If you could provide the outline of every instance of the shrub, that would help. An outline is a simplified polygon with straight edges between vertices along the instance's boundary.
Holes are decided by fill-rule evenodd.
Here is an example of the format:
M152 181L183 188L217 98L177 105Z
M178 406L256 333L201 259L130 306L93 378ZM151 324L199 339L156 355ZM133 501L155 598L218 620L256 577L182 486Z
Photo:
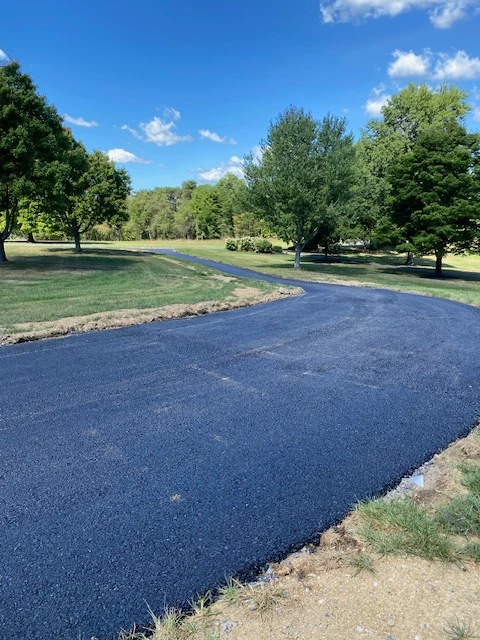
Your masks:
M265 239L259 238L254 241L254 249L256 253L272 253L273 246L271 242Z
M283 247L279 245L272 245L272 252L275 253L282 253L283 251Z
M227 240L226 238L226 249L230 251L236 251L238 247L237 242L237 240L232 238L228 238Z
M238 240L240 251L246 251L244 252L253 251L254 249L254 240L250 237L243 237Z

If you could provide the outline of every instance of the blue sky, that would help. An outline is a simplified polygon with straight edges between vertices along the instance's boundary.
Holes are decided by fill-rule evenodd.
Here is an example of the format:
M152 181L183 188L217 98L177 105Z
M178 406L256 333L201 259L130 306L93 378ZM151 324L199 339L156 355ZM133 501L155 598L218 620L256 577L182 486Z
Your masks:
M4 5L0 25L0 57L16 58L46 96L69 121L75 136L90 149L100 148L131 172L134 189L178 184L187 179L212 183L227 171L241 173L241 158L264 138L270 120L290 104L307 108L319 119L328 112L346 116L355 136L368 119L376 115L387 97L410 81L426 81L432 86L451 81L469 91L474 108L468 124L478 131L480 124L480 0L255 0L234 3L223 0L147 0L107 2L95 1L25 0Z

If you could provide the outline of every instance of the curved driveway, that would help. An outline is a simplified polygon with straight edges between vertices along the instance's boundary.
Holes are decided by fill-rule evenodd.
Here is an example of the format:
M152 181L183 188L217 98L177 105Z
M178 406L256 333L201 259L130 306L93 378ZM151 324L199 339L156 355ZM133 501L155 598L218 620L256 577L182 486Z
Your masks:
M0 638L31 640L113 638L119 628L148 622L147 604L158 613L167 605L180 605L230 575L254 570L270 560L315 538L317 532L339 519L354 502L380 492L466 431L480 414L480 310L448 301L379 290L304 283L305 295L235 311L5 347L0 350ZM239 276L240 269L221 267Z

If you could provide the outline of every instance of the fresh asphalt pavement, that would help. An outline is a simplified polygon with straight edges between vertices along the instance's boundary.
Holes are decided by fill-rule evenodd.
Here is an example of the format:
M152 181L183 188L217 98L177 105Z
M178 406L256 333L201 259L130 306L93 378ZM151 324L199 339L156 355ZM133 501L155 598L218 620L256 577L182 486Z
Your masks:
M256 307L198 317L9 346L0 350L0 639L5 640L72 640L115 637L117 630L149 622L148 606L158 614L167 606L179 606L232 575L246 574L315 538L318 532L339 519L355 502L382 491L452 441L466 433L480 414L480 310L449 301L388 291L304 283L305 294ZM239 276L248 274L240 269L221 267Z

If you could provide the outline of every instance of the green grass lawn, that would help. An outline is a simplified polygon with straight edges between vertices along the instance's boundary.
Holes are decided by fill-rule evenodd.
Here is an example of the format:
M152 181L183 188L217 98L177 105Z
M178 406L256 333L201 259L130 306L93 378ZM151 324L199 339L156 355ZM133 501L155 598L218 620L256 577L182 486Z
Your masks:
M133 243L120 243L120 246L164 247L177 249L186 253L260 271L285 278L359 285L393 289L447 298L469 304L480 306L480 255L457 256L447 255L444 261L443 278L435 278L433 257L416 258L416 267L404 267L405 256L396 254L376 253L352 253L332 257L332 261L325 263L321 255L311 254L304 254L302 258L302 268L300 272L292 270L294 258L293 253L275 254L261 254L226 251L224 240L196 241L163 240L163 241L145 241Z
M233 295L236 288L247 283L266 294L275 288L265 283L239 280L230 282L218 279L215 270L156 255L102 247L86 247L84 254L74 254L70 245L29 245L25 243L8 243L7 250L9 262L0 266L0 334L16 333L16 324L42 322L115 310L156 308L166 305L182 303L187 304L209 301L223 301Z

